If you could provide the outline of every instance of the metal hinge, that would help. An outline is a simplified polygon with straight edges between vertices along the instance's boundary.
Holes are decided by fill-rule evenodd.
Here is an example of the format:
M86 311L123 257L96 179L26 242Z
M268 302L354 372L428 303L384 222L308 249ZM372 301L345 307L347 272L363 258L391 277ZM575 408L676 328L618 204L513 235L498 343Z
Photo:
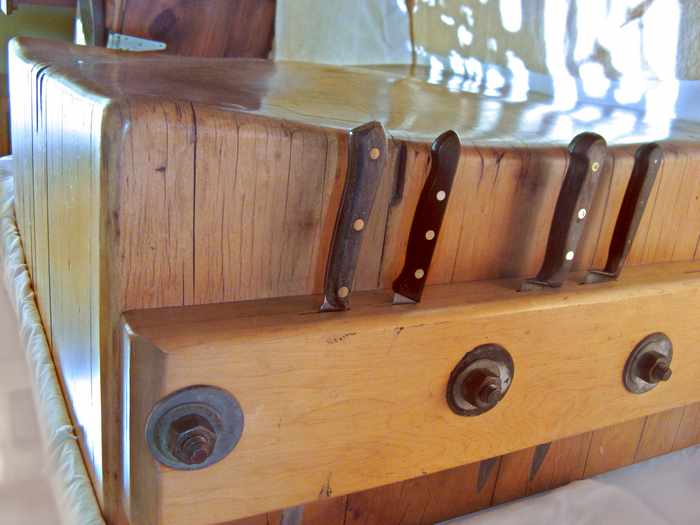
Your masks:
M132 51L138 51L142 52L147 51L158 51L166 49L166 44L162 42L118 33L110 32L108 36L106 48Z

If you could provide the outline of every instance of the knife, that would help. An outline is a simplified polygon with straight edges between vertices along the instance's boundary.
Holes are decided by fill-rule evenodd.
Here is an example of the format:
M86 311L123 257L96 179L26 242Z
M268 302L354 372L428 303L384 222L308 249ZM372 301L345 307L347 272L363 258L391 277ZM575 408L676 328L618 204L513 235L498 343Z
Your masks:
M636 151L632 174L625 192L620 211L618 215L609 249L607 261L603 270L591 270L584 279L584 284L598 283L617 279L620 273L631 248L645 209L659 169L663 159L663 153L659 144L651 143L639 147Z
M538 290L547 287L560 287L567 276L573 264L578 244L583 232L585 223L605 161L607 150L606 142L600 135L585 132L578 135L572 140L568 148L570 156L568 168L556 205L548 240L545 256L541 269L535 278L523 281L520 291Z
M320 312L339 311L349 309L349 300L358 258L364 236L379 185L383 176L387 147L385 133L381 123L375 121L367 123L350 131L348 167L345 184L337 217L325 274L324 299L320 308Z
M417 204L409 235L404 265L402 271L393 283L394 304L412 304L420 302L452 187L461 149L460 139L454 131L449 130L440 135L432 144L430 170Z

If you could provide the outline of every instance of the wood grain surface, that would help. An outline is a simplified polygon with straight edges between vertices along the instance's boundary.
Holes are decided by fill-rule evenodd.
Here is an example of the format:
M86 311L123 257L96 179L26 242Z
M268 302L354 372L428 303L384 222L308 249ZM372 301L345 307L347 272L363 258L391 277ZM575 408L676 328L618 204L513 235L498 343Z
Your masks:
M273 42L276 0L202 0L195 2L184 0L153 0L146 2L134 0L106 0L106 27L115 32L164 42L167 46L165 53L170 54L209 57L244 57L267 58Z
M136 524L155 514L159 523L207 523L314 500L328 493L340 495L509 453L555 439L537 469L529 474L526 494L540 492L584 477L593 439L592 430L648 415L633 460L638 461L673 450L686 403L700 401L700 392L694 379L700 366L694 343L700 335L693 322L700 281L699 262L646 265L630 268L619 282L587 287L572 281L558 293L518 294L513 281L496 281L428 287L421 304L393 308L385 291L355 294L352 310L336 317L315 313L316 296L170 309L150 309L124 314L129 334L129 421L131 449L136 455L129 472L149 478L148 487L132 481L131 490L140 503L132 503ZM169 470L150 460L142 436L151 405L164 396L188 385L211 383L234 394L247 418L243 438L231 455L210 468L194 472ZM458 417L450 411L444 398L446 377L465 352L485 342L497 342L508 349L517 365L513 385L499 407L476 418ZM632 348L646 335L658 331L668 334L674 343L674 374L672 380L644 396L627 393L619 377ZM416 481L444 494L445 502L434 501L424 508L429 517L441 506L460 512L475 505L474 497L485 507L492 499L474 491L465 495L452 489L439 490L440 483L477 486L479 464L468 469ZM375 494L350 496L365 505ZM390 498L410 498L405 486ZM382 512L394 512L398 505L387 504ZM362 513L349 514L362 524ZM376 524L391 519L374 517Z
M413 210L429 168L429 142L450 126L462 135L462 151L451 197L430 273L429 285L533 276L541 264L551 217L569 158L564 147L571 139L544 121L521 125L548 103L537 96L521 103L450 91L447 86L392 72L246 60L199 59L123 53L22 39L11 45L12 146L15 154L16 213L43 320L50 338L96 488L110 523L125 523L122 500L122 345L119 319L124 310L202 304L315 294L322 290L323 271L348 162L347 131L369 119L380 119L389 134L389 160L360 258L355 285L356 290L388 289L402 265ZM629 266L697 259L700 236L698 125L677 120L662 141L665 158L630 255ZM650 425L676 434L654 440L649 433L633 455L626 447L635 430L624 429L617 435L594 434L552 448L533 480L519 469L534 451L506 453L491 471L486 487L494 486L490 500L501 501L605 469L619 461L591 456L580 467L584 449L608 445L619 452L622 464L695 439L697 410L684 409L682 419L665 418ZM602 267L632 165L634 140L614 138L575 263L577 270ZM634 141L660 139L640 123ZM553 466L549 455L577 464L571 467ZM457 464L433 465L431 473ZM468 471L477 484L479 466Z

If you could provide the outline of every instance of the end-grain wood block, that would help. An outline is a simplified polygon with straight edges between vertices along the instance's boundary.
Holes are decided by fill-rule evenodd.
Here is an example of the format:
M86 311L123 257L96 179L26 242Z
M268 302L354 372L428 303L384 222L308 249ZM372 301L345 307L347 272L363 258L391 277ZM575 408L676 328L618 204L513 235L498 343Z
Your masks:
M542 261L553 211L568 162L566 148L572 137L551 122L569 117L552 111L549 98L533 92L522 102L454 90L447 80L434 84L400 70L348 68L242 59L212 59L129 53L21 38L10 49L11 133L15 167L16 215L39 307L97 494L109 521L118 522L122 513L123 460L122 349L121 315L129 310L306 296L321 292L327 255L346 176L349 130L368 121L379 120L387 130L389 159L367 229L354 284L355 292L388 289L402 263L416 199L428 171L430 142L450 128L463 140L460 161L429 277L429 285L532 276ZM609 140L610 156L579 251L578 269L603 263L638 143L660 139L666 155L629 259L632 264L690 260L698 256L700 225L697 139L700 125L680 121L664 137L635 120L634 137ZM611 129L609 121L567 127L572 134ZM377 483L400 479L378 474Z

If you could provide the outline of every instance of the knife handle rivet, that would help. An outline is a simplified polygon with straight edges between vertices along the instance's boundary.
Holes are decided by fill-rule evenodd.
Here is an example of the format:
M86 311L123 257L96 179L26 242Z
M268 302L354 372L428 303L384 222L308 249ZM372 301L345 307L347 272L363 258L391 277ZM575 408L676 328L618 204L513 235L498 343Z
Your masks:
M437 192L436 197L438 201L442 201L445 200L446 196L447 196L445 191L441 190Z
M349 294L350 291L348 287L345 286L338 288L337 293L338 297L342 298L346 298Z
M425 234L425 238L429 241L434 239L435 237L435 231L431 230L427 230Z
M574 251L568 251L565 255L565 259L568 261L572 261L573 260L575 255Z
M370 158L370 159L375 160L376 160L380 157L381 153L380 149L376 147L374 147L370 149L370 154L369 152Z
M415 278L417 279L421 279L424 277L425 273L423 269L417 269L414 274Z
M587 214L587 210L584 208L580 208L582 209L579 209L577 216L579 220L583 220L586 216Z
M593 162L591 166L591 169L593 173L598 172L600 168L600 164L597 162Z
M365 227L365 223L363 219L359 218L353 222L353 229L358 232L362 231Z

